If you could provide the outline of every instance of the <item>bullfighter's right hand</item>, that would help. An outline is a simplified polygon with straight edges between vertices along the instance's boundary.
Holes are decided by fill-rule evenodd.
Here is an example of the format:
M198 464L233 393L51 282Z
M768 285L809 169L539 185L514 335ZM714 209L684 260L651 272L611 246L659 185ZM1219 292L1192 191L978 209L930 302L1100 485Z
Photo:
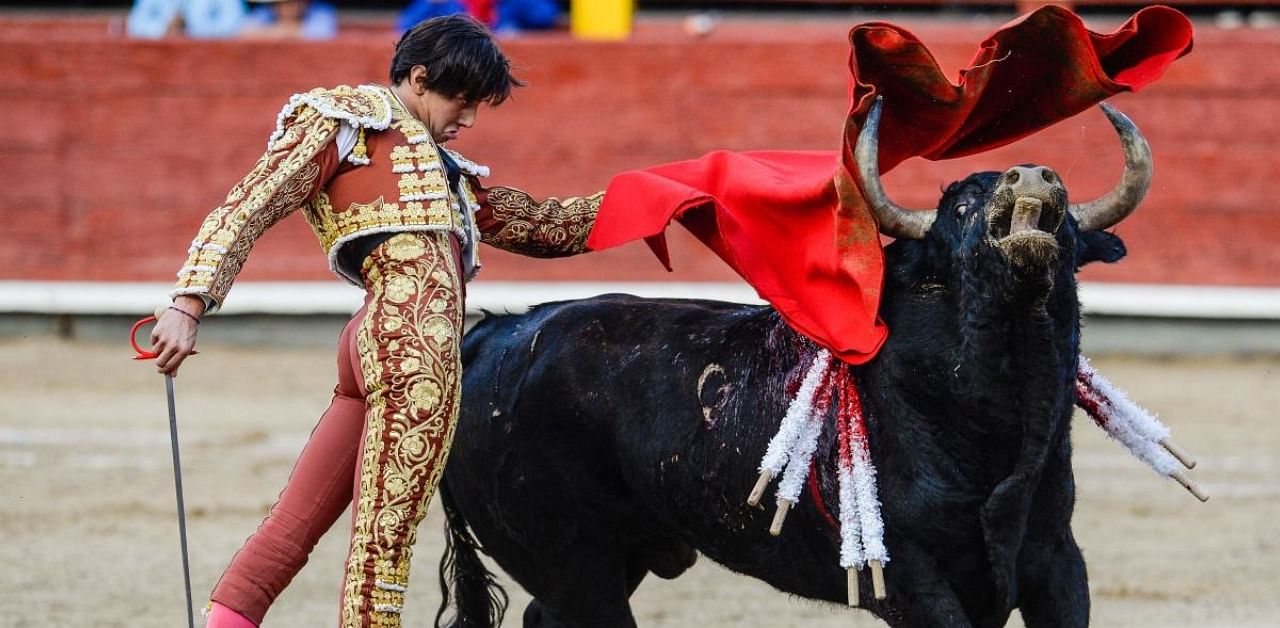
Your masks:
M156 324L151 333L152 351L157 354L156 363L157 371L161 373L176 376L178 368L185 359L194 352L198 328L198 321L206 308L204 302L196 296L180 295L174 301L173 307L180 308L181 312L168 309L158 314Z

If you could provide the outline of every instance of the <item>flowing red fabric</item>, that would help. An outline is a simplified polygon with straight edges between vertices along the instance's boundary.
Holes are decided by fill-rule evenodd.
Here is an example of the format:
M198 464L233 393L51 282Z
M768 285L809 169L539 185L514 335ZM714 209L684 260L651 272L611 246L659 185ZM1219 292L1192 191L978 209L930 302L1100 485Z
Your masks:
M877 317L883 273L883 259L876 224L853 177L852 151L859 126L877 95L885 96L880 138L880 166L883 173L914 155L936 160L962 156L1005 145L1084 110L1119 92L1137 90L1158 79L1173 61L1191 50L1192 30L1188 18L1168 6L1143 8L1110 35L1090 32L1076 14L1057 6L1047 6L1006 24L981 43L972 63L960 73L959 84L950 84L923 43L905 29L888 23L866 23L850 31L851 107L840 152L714 152L696 160L671 163L617 175L611 181L587 246L596 251L644 238L667 269L671 268L663 231L675 218L743 277L795 329L846 362L858 365L872 358L888 336L888 329Z

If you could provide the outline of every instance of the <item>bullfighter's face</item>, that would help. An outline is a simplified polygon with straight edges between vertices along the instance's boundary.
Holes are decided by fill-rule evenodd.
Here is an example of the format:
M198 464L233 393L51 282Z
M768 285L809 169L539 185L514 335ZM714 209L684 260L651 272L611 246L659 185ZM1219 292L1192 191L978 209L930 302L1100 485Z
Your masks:
M464 96L445 96L428 89L423 98L423 115L422 120L429 130L434 141L438 144L457 139L459 133L462 128L471 128L477 119L478 103L466 100Z
M410 112L426 126L434 142L440 144L457 139L462 128L473 128L477 118L479 102L467 100L463 95L448 95L437 92L426 87L426 70L424 66L415 66L411 69L409 77L396 85L394 91Z
M457 139L462 128L471 128L477 119L478 103L466 100L462 95L448 96L429 89L422 89L420 93L414 93L405 103L415 115L427 128L434 142L440 144Z

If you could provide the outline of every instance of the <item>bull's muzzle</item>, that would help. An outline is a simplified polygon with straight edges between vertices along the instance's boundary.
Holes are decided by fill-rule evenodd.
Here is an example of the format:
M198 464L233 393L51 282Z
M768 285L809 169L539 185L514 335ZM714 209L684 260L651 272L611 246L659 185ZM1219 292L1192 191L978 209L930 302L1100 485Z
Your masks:
M987 216L988 237L995 242L1012 262L1019 265L1046 264L1056 259L1057 243L1054 235L1062 225L1067 209L1065 188L1056 172L1046 166L1014 166L1003 173L994 192Z

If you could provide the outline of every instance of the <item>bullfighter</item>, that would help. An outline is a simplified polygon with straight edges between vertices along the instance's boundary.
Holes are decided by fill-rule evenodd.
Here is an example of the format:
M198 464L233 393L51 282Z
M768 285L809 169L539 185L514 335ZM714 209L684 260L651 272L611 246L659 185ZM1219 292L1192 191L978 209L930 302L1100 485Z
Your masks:
M485 27L464 15L423 21L398 42L390 68L390 85L343 86L297 94L285 105L262 158L201 225L178 276L172 302L151 335L160 372L173 374L193 350L200 317L219 308L258 236L285 216L301 208L338 276L366 291L365 301L341 333L338 352L339 377L331 405L321 417L271 512L234 558L211 595L209 626L256 626L305 561L317 541L351 502L353 518L340 613L343 627L400 626L415 532L440 478L450 448L459 404L464 285L479 269L478 242L526 255L548 257L581 254L603 195L540 202L516 188L480 186L489 171L443 146L474 125L479 104L500 105L522 82L511 74L509 62Z

